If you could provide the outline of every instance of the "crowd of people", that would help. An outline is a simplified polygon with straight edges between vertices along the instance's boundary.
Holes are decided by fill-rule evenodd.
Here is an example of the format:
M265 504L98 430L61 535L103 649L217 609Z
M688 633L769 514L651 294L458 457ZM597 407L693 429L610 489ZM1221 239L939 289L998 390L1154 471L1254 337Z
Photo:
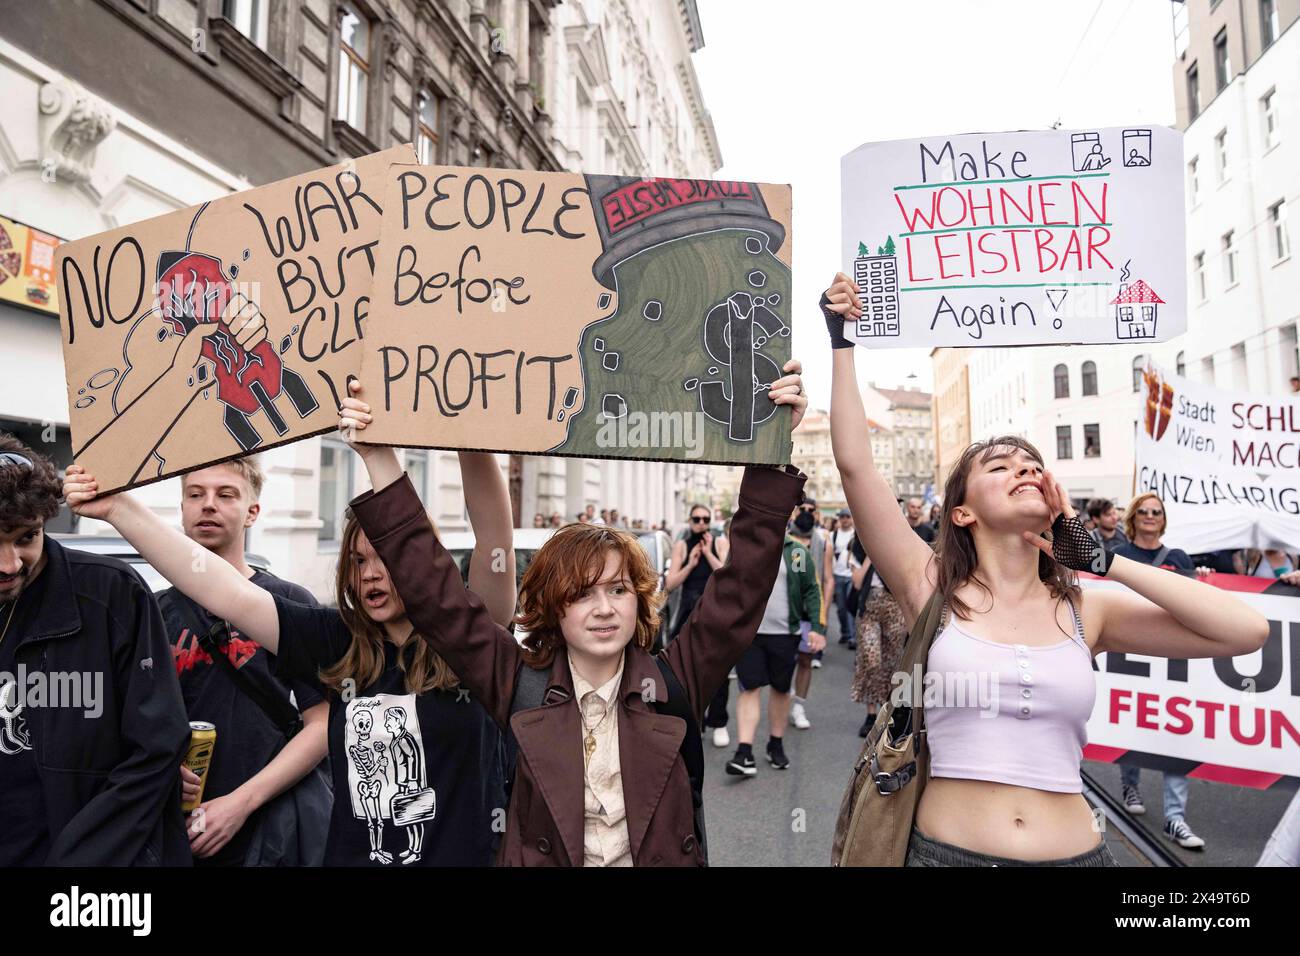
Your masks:
M620 513L618 508L601 508L598 514L595 504L588 504L583 511L577 512L572 521L576 523L601 525L633 531L656 531L671 532L670 522L666 518L652 524L643 518L628 519ZM552 512L549 517L541 512L536 512L532 520L532 527L540 529L547 528L559 529L569 522L558 512Z
M708 506L694 505L673 550L666 588L681 591L667 646L655 652L664 598L657 573L616 508L560 523L516 585L510 494L491 454L459 453L475 546L464 581L391 447L364 443L375 414L354 380L340 406L340 432L358 453L372 484L346 511L331 606L244 561L243 532L258 519L261 476L252 458L200 469L182 480L180 531L130 493L102 494L95 476L74 463L61 478L47 458L8 435L0 439L0 670L102 675L101 710L29 702L16 681L0 689L0 866L39 864L701 866L709 859L703 820L703 741L729 748L730 671L735 673L736 746L725 773L754 777L763 688L768 689L765 761L776 772L790 768L784 733L814 726L809 701L833 606L841 645L856 656L851 694L864 706L869 730L912 625L943 608L925 668L937 674L992 673L1009 689L991 714L949 701L925 707L930 769L907 844L906 866L1116 865L1082 794L1080 764L1095 693L1092 656L1105 651L1178 658L1237 656L1259 650L1269 635L1266 619L1228 592L1166 570L1195 564L1160 542L1166 526L1159 499L1143 495L1127 509L1122 535L1110 508L1080 516L1031 443L1010 435L970 445L950 472L939 506L897 498L874 464L846 321L862 314L854 284L840 273L820 300L832 350L831 439L847 503L824 528L795 467L746 467L734 513L721 529ZM123 563L69 549L43 532L63 500L79 515L108 522L173 587L158 600ZM799 363L791 360L766 394L797 426L807 406ZM194 720L217 726L210 772L200 776L182 767ZM1076 573L1089 570L1126 588L1082 591ZM1253 573L1295 566L1262 554ZM1166 817L1182 811L1167 779Z

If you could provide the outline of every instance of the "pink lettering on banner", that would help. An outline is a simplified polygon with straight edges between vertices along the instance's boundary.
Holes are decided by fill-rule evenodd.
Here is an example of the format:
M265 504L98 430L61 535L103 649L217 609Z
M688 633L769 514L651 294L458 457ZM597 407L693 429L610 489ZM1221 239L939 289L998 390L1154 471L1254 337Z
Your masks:
M744 182L662 178L635 182L607 195L601 203L611 235L665 211L700 202L730 199L753 199L750 183Z

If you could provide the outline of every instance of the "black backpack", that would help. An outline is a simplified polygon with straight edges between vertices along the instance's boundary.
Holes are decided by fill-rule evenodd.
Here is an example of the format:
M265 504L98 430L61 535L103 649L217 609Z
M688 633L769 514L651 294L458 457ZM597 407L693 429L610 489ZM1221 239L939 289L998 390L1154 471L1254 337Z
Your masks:
M673 671L661 657L655 655L654 660L664 680L668 695L667 701L652 704L657 713L680 718L686 725L686 732L679 750L688 772L691 788L695 834L707 866L708 855L703 808L704 754L700 728L690 708L686 693ZM531 668L521 663L517 674L515 690L511 701L510 714L542 706L550 681L550 671ZM508 722L505 734L505 783L507 803L512 789L518 756L518 743Z

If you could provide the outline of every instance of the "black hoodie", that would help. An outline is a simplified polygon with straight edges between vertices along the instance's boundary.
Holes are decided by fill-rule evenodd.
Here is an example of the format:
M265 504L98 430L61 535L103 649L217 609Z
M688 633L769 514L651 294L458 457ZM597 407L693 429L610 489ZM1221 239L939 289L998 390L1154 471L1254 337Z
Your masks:
M68 549L46 536L41 605L6 640L18 642L14 657L29 676L34 672L86 675L101 682L98 716L73 706L26 706L23 714L36 763L49 839L48 865L103 866L150 865L190 865L191 859L180 802L179 765L189 740L189 727L167 637L156 601L139 576L119 560Z

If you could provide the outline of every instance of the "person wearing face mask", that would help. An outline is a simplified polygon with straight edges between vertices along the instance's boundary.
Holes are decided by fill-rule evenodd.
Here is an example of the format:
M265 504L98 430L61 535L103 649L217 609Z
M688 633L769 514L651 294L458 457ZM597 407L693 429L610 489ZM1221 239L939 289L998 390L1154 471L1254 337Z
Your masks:
M528 634L521 642L488 615L478 595L461 587L454 561L437 539L421 503L391 448L361 444L371 411L358 397L343 402L341 426L363 459L375 490L353 501L353 511L387 567L424 641L444 657L509 737L516 752L499 864L530 866L705 866L701 773L688 769L703 763L698 727L706 704L753 640L781 558L786 524L807 477L791 467L746 467L731 530L729 560L714 572L675 640L656 658L649 653L658 627L658 580L635 536L618 528L574 524L562 528L537 551L520 585L519 627ZM807 405L796 361L790 361L766 394L775 404L791 406L790 427L797 425ZM511 506L499 473L492 509L508 522Z
M324 855L325 866L487 866L499 841L499 816L505 804L502 739L482 701L420 634L383 561L351 510L344 517L334 584L335 608L312 607L263 589L226 561L193 562L193 543L128 493L100 497L94 476L75 464L68 469L63 486L68 503L78 514L107 521L182 593L275 656L281 679L318 680L330 692L327 734L335 798ZM475 542L468 578L485 621L511 622L516 599L511 513L496 506L509 498L497 463L491 454L461 452L460 465ZM457 585L464 591L458 568L451 562Z
M829 562L825 560L827 553L826 543L816 525L815 514L816 502L809 500L800 505L793 517L789 533L793 539L808 549L821 597L818 615L808 622L807 630L824 635L827 608L829 597L823 575ZM794 682L794 695L790 706L789 723L798 729L805 730L812 726L806 711L807 699L810 691L813 667L817 665L817 656L825 647L812 647L807 634L801 634L801 641L797 652Z

